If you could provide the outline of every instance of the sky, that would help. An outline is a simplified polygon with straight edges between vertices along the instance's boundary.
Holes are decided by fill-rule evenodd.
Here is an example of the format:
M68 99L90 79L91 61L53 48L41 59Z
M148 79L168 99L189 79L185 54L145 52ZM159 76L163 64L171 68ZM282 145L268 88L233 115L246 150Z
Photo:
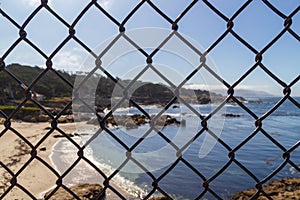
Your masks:
M284 20L270 9L260 0L253 0L248 7L233 20L234 24L233 30L242 38L254 47L257 51L261 51L284 27ZM202 52L210 47L226 30L227 23L202 2L198 1L193 7L178 23L178 31ZM209 52L207 64L223 79L232 86L244 73L255 64L255 54L238 41L229 33L214 49ZM300 75L300 42L287 32L263 54L262 63L274 74L284 82L288 84ZM169 45L153 58L153 65L176 86L183 81L199 63L199 57L176 38L170 41ZM159 42L160 35L171 33L171 24L154 11L148 3L144 3L140 8L125 24L126 32L150 53ZM100 53L107 43L119 33L119 28L93 5L75 27L77 37L96 53ZM49 56L68 35L68 28L43 8L26 27L27 38ZM145 57L133 49L122 49L127 41L120 41L108 56L107 61L103 63L105 69L115 76L125 79L133 78L146 66ZM56 55L53 59L53 68L70 72L92 69L93 65L89 55L75 40L70 40ZM239 84L237 88L266 91L277 96L282 96L283 87L270 78L262 69L257 68ZM26 19L40 4L40 0L0 0L0 8L21 26ZM26 65L45 67L45 59L23 40L5 59L5 64L18 63ZM70 25L90 0L48 0L48 5ZM119 22L123 21L127 15L139 2L135 0L97 0L100 5ZM19 37L19 30L6 19L0 15L0 58ZM222 84L203 69L183 86L189 88L212 89L225 89ZM192 1L172 0L151 0L154 4L173 20L189 5ZM209 2L218 9L229 19L246 1L228 0L210 0ZM300 4L300 0L269 0L275 7L286 15L290 15ZM158 82L169 84L151 70L147 70L140 80ZM300 35L300 10L293 16L291 28L296 34ZM300 80L292 88L292 95L300 97ZM114 51L123 53L116 56Z

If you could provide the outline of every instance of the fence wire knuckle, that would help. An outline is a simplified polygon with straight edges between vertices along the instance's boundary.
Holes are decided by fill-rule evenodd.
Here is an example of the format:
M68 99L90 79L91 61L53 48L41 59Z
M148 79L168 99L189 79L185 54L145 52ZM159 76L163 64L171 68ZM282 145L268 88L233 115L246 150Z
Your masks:
M24 155L30 157L18 171L12 171L10 164L6 164L0 160L0 169L10 177L9 181L0 192L0 199L4 198L15 188L24 192L26 199L38 199L30 190L18 182L18 178L33 161L37 161L50 170L57 179L53 190L47 194L44 199L50 199L61 188L76 199L81 198L64 183L64 179L82 162L86 163L104 179L102 192L98 194L98 198L108 190L112 192L121 199L127 199L111 182L126 166L128 162L134 163L152 182L152 186L142 199L150 199L157 191L168 200L173 198L161 185L165 177L181 163L194 174L202 185L195 199L201 199L208 195L218 199L223 199L223 194L218 194L211 185L231 166L235 165L240 169L252 180L257 191L250 199L257 199L261 194L268 199L272 199L271 195L264 191L264 185L288 165L300 173L300 169L293 159L292 153L299 149L300 141L295 142L293 146L286 148L264 128L264 121L277 110L284 103L289 101L299 109L300 104L291 94L294 85L299 84L300 74L289 83L284 81L263 64L264 54L285 35L289 34L296 42L300 41L299 34L293 28L293 17L299 13L300 7L295 8L291 13L285 14L268 0L263 0L259 2L276 16L282 20L282 28L262 49L258 49L234 29L238 24L236 20L254 1L249 0L244 3L229 17L208 0L192 0L181 12L174 20L152 0L140 0L121 21L117 19L96 0L89 0L72 22L68 21L51 7L50 3L46 0L42 0L39 6L37 6L21 25L13 17L0 7L0 20L4 20L18 31L15 39L10 46L2 47L6 48L0 59L0 73L8 76L19 85L23 92L23 98L15 109L9 115L0 109L0 117L5 119L0 134L0 138L11 134L27 146ZM281 88L283 96L275 105L260 116L251 110L248 105L235 96L235 89L258 67ZM253 65L247 70L232 84L228 82L206 62L207 57L229 35L253 55ZM188 15L191 10L200 4L214 14L220 21L224 22L224 30L208 47L205 51L201 51L188 40L179 32L182 20ZM227 96L209 114L205 115L190 105L185 99L180 96L180 91L200 70L205 70L219 83L227 89ZM155 58L174 36L200 58L198 64L180 83L173 83L154 63ZM127 32L126 27L128 23L143 6L146 6L159 16L162 20L169 24L169 33L151 53L138 44ZM235 146L231 146L210 127L209 123L221 109L225 107L230 101L234 102L251 118L253 125L251 132ZM269 174L261 178L240 161L237 155L242 148L250 142L258 135L262 135L281 152L282 162ZM138 81L150 68L158 77L164 81L174 94L167 104L163 105L162 110L153 116L130 96L130 92ZM103 66L102 60L121 39L125 40L132 47L144 58L145 62L141 71L126 84L121 82ZM185 106L199 119L201 127L196 133L183 144L179 145L174 142L164 134L164 130L157 125L169 108L177 102ZM78 35L79 28L78 24L91 8L95 9L114 25L118 32L114 39L97 55ZM216 140L217 144L227 152L224 156L229 159L215 170L211 176L206 175L196 167L192 165L183 153L187 149L199 138L206 133ZM123 97L116 101L107 114L100 116L94 107L90 105L80 93L81 89L96 72L100 71L122 91ZM149 129L130 146L108 127L108 121L125 101L142 113L149 122ZM90 112L96 115L99 123L98 132L84 145L80 144L60 127L60 120L72 107L72 100L80 101ZM53 59L72 41L96 61L93 69L76 85L65 77L57 70ZM132 154L152 132L170 146L177 158L162 172L158 175L153 173ZM125 153L120 165L109 176L103 171L85 155L86 148L97 136L102 134L108 135L121 146ZM43 105L33 97L32 90L48 73L52 73L62 81L69 89L73 90L73 98L55 114L51 113L47 107ZM59 44L53 48L52 52L48 53L28 37L31 30L28 25L42 12L46 12L64 27L67 33L66 37L62 38ZM52 136L55 131L66 138L77 151L76 160L61 174L45 160L39 156L38 150L47 139ZM43 71L28 83L21 79L7 67L6 58L23 42L29 46L44 59ZM29 101L50 119L51 125L44 135L36 143L32 143L20 130L16 130L12 123L13 119ZM46 30L54 35L56 30Z

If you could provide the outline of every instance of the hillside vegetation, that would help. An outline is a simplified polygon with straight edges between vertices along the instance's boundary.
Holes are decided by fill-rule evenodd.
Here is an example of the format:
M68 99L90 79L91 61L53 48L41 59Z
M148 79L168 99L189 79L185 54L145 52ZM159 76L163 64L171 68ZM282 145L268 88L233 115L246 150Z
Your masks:
M33 94L43 96L43 101L48 102L59 102L59 100L67 97L72 98L73 86L76 79L84 78L86 74L83 73L75 75L62 71L55 71L51 69L48 70L40 68L36 66L34 67L17 64L11 64L5 68L5 70L0 71L0 104L5 105L14 105L15 100L21 100L26 98L26 93L28 86ZM140 104L160 104L165 105L175 97L173 89L162 84L146 83L139 81L134 84L139 87L135 87L134 91L129 91L131 99ZM116 98L120 98L125 94L121 88L120 92L115 92L116 88L120 88L112 79L98 74L95 74L89 78L88 83L95 83L94 88L94 94L96 98L96 106L109 107L110 105L112 95ZM190 103L205 104L209 103L213 100L214 102L223 100L225 98L220 95L201 90L196 90L180 89L180 97ZM121 80L117 78L119 85L126 87L130 82L130 80ZM83 84L81 91L89 92L92 89L89 84ZM88 93L85 96L84 92L80 95L87 97ZM62 76L66 81L61 80Z

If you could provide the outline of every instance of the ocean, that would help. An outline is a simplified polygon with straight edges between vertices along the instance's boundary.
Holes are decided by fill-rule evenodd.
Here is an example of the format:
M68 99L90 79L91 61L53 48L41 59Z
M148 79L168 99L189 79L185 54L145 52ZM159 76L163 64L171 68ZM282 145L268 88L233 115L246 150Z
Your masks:
M204 191L203 179L210 180L209 188L221 198L228 199L235 193L242 190L254 188L256 182L248 173L233 162L218 176L215 175L231 160L228 155L231 149L239 147L241 143L255 131L255 119L238 105L229 103L216 113L208 122L207 126L210 131L203 131L199 118L191 109L195 110L205 116L212 112L218 105L214 104L185 106L181 104L176 104L162 113L173 117L180 121L185 121L185 125L171 125L160 127L155 131L150 129L149 123L134 129L127 129L123 127L110 128L109 132L103 131L88 145L85 155L103 171L108 177L126 161L126 146L130 149L141 137L145 138L130 152L135 161L128 161L111 181L119 188L129 193L130 199L140 199L152 190L153 179L159 179L158 186L174 199L194 199ZM300 140L300 109L287 99L279 108L262 121L262 131L258 131L256 135L235 151L235 159L254 175L258 180L262 180L270 174L284 162L283 151L267 137L274 138L284 149L289 149ZM281 99L273 96L266 98L253 98L243 104L257 116L261 117ZM67 162L69 154L65 151L70 149L72 145L69 141L63 140L55 146L54 154L57 158L53 160L55 165L62 166L61 159L65 160L65 169L76 157ZM288 177L299 177L299 172L288 163L282 170L271 179L272 180ZM96 133L98 129L80 130L80 137L74 139L82 145L86 143ZM137 108L119 108L113 113L118 122L118 115L125 115L142 114ZM142 106L151 116L163 111L161 106ZM185 147L182 153L182 159L165 176L164 172L169 169L178 157L178 149ZM299 150L297 149L291 153L291 159L296 165L300 166L300 157ZM209 191L203 197L203 199L216 199ZM84 181L91 179L95 182L100 179L91 176ZM235 114L235 116L223 116L226 114ZM300 98L295 98L296 102L300 102ZM81 172L79 176L84 176L85 172ZM112 132L117 138L111 137ZM116 140L123 141L122 145ZM161 192L154 193L159 196ZM70 183L77 182L69 180Z

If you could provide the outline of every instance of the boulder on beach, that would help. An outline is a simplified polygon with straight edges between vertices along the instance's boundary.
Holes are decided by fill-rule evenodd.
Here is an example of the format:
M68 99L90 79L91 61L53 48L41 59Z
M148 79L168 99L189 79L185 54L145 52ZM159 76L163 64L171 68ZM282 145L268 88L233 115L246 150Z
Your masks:
M81 183L70 187L68 188L72 191L82 200L104 200L105 198L105 194L102 194L99 198L98 196L102 191L103 187L101 185L97 184L95 184ZM75 200L78 198L76 198L67 191L61 187L49 198L52 200ZM47 198L53 190L51 190L45 194L44 199L49 199Z

